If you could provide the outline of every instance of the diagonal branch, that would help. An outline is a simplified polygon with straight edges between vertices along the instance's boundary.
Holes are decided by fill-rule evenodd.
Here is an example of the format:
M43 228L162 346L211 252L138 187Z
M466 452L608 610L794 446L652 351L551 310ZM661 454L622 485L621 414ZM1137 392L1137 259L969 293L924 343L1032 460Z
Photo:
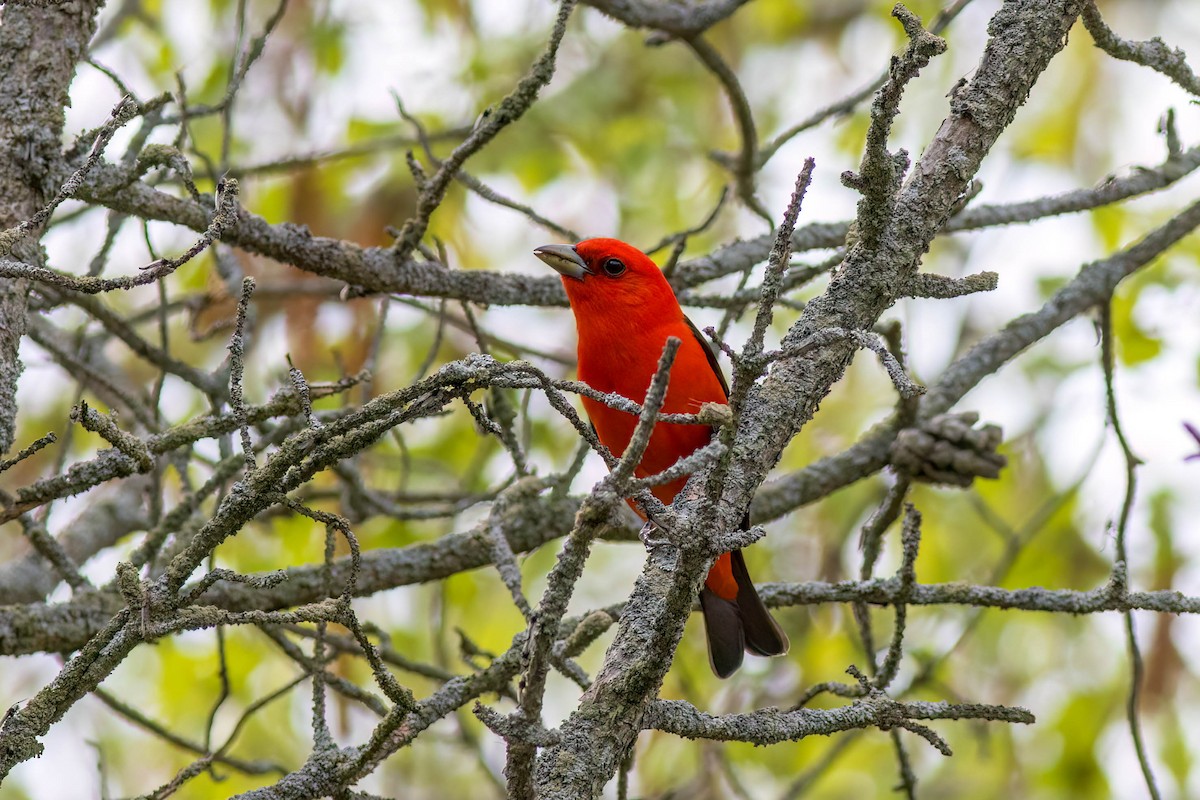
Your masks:
M557 54L576 0L562 0L547 48L513 90L493 109L487 110L471 133L441 164L435 174L424 183L417 201L416 215L405 222L397 241L395 255L397 261L406 259L417 247L428 227L430 217L441 203L446 191L460 168L470 156L479 151L507 126L521 117L535 102L539 93L550 81L554 73Z
M1164 75L1193 95L1200 96L1200 79L1187 63L1186 54L1179 48L1172 49L1157 37L1144 42L1134 42L1122 39L1105 23L1094 0L1087 0L1082 11L1082 20L1097 46L1114 58L1133 62L1150 68Z
M808 304L800 321L784 336L784 349L802 342L822 328L868 329L897 297L934 237L945 223L983 159L1026 98L1033 83L1060 50L1079 10L1079 0L1056 0L1037 14L1028 14L1017 4L1005 4L990 22L990 38L975 78L953 97L950 114L897 195L893 211L877 237L867 237L850 248L842 273L834 279L825 293ZM644 628L637 637L640 649L618 664L611 648L605 666L579 707L562 727L562 743L545 751L538 761L538 783L545 798L594 797L614 773L636 737L642 715L657 689L660 672L646 663L673 651L680 632L670 609L690 603L703 563L694 572L650 559L627 607L618 633ZM739 424L720 504L729 509L744 508L788 442L809 419L849 363L850 345L835 345L803 358L781 361L762 383L752 387Z

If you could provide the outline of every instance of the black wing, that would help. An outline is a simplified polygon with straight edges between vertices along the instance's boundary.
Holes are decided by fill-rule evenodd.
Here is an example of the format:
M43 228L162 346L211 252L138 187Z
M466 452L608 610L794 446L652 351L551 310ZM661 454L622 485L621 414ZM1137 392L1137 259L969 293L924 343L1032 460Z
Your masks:
M711 368L718 378L727 400L729 395L729 387L722 369L718 361L716 354L711 345L692 321L684 315L684 320L694 336L701 346L705 354Z

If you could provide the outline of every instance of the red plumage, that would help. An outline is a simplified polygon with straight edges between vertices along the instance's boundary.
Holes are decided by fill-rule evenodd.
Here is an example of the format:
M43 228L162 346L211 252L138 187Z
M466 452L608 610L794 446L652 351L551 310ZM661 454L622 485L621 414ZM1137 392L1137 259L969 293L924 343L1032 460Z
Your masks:
M588 239L573 246L553 245L540 248L534 253L561 273L578 328L578 378L600 392L613 392L642 403L668 337L681 339L662 409L662 413L697 413L704 402L726 403L728 391L714 356L683 312L669 284L652 260L634 247L615 239ZM744 649L761 656L786 653L789 641L755 593L740 552L722 555L711 569L701 594L711 665L718 676L727 677L740 666ZM657 423L647 448L634 474L641 477L657 474L709 442L714 432L707 426ZM638 418L586 397L582 400L599 438L618 457L629 444ZM656 498L669 505L688 479L684 477L651 489Z

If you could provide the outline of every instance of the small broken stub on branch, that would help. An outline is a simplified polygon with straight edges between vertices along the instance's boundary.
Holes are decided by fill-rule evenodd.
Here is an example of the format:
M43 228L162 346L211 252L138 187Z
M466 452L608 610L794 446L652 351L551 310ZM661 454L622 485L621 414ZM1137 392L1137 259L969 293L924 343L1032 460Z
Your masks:
M915 480L964 487L970 486L976 477L997 478L1001 470L1007 463L1006 457L997 453L996 449L1002 441L1002 431L999 426L988 424L975 428L979 416L974 411L954 414L949 413L936 416L917 427L903 429L898 435L890 450L890 462L895 469L909 475Z
M725 427L733 423L733 415L729 405L723 403L705 402L701 406L697 416L699 421L702 423L710 425L715 428Z

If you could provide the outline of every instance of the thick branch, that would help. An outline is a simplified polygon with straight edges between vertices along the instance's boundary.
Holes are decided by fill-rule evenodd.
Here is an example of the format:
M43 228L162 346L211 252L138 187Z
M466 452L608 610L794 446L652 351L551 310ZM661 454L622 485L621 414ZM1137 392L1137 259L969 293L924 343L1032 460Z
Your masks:
M0 231L13 228L33 218L55 191L48 182L60 160L60 147L68 89L77 63L84 55L88 41L95 31L95 15L102 1L82 0L54 8L11 6L3 11L3 34L0 38ZM16 384L22 370L18 350L25 329L29 283L24 280L0 280L0 455L13 445L16 416ZM0 257L12 257L36 268L44 263L45 255L35 238L6 243Z
M844 268L824 294L808 304L802 317L783 340L783 348L795 347L823 328L867 330L902 291L931 242L950 215L981 162L1028 95L1031 86L1061 48L1081 6L1079 0L1058 0L1052 3L1026 1L1006 3L990 22L990 39L973 80L953 97L951 112L896 197L892 215L869 245L861 241L849 250ZM562 726L563 743L546 751L538 762L538 781L543 798L595 797L615 772L636 737L646 702L655 695L664 667L645 663L673 645L676 626L663 624L651 633L637 661L606 665L572 717ZM732 511L744 508L790 439L808 420L847 366L852 350L848 345L835 345L806 357L780 362L763 383L752 388L737 432L722 504ZM617 640L629 629L662 623L655 618L671 606L680 586L692 586L701 576L666 570L651 557L639 587L651 571L664 571L649 587L643 603L628 605Z

